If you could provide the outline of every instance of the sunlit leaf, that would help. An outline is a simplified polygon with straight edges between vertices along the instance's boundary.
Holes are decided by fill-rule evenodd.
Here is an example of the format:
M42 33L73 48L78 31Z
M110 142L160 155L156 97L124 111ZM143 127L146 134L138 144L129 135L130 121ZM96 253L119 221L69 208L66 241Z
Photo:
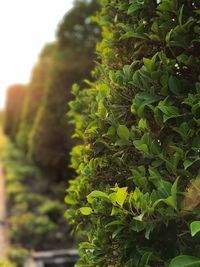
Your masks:
M81 209L80 207L80 211L83 215L87 215L86 216L91 214L92 213L92 209L89 207L82 207Z

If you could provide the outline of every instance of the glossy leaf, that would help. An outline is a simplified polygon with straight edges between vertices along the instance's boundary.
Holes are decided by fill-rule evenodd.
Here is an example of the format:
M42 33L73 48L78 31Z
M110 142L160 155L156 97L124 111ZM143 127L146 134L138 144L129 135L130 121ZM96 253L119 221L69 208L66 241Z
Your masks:
M80 207L80 211L83 215L87 216L91 214L92 213L92 209L89 207L82 207L81 209Z
M179 266L184 267L199 267L200 265L200 259L190 256L182 255L177 257L172 260L171 261L169 265L169 267L181 267Z
M120 138L128 141L130 137L130 132L128 128L124 125L119 125L117 131L117 133Z
M198 233L200 232L200 221L193 221L190 225L191 235L194 236Z

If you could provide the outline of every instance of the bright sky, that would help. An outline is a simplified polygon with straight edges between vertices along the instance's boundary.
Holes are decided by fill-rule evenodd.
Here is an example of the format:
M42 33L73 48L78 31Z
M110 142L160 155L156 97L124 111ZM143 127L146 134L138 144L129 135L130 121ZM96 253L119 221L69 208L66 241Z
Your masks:
M4 105L6 88L11 84L16 83L27 83L30 78L31 69L36 62L40 52L45 43L55 40L55 31L64 14L72 7L73 0L0 0L0 110Z

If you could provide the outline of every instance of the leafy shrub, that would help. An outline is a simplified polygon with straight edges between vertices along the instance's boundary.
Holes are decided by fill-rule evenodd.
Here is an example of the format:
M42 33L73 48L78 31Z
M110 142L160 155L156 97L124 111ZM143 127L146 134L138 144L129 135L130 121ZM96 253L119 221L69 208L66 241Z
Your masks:
M49 200L45 202L44 203L42 206L40 206L39 210L41 214L47 215L52 221L58 221L56 220L60 217L62 217L64 208L63 204L58 201Z
M8 142L2 157L6 175L6 186L8 205L8 225L9 223L8 232L11 244L20 244L23 248L40 250L41 249L49 249L68 246L68 241L71 242L71 239L60 235L60 233L64 227L64 220L63 215L65 208L62 199L60 202L60 196L54 193L54 189L49 188L48 180L45 180L43 174L39 168L27 159L23 151L10 142ZM62 184L63 196L64 194L63 186ZM63 245L65 241L66 245L64 246ZM60 242L58 246L57 242Z
M25 249L18 246L9 246L8 250L6 252L6 258L8 258L8 263L12 265L10 266L11 265L6 266L8 265L3 266L5 265L1 266L3 267L16 267L14 266L20 267L24 266L24 263L29 254L29 252Z
M65 200L70 206L66 214L69 221L75 225L75 231L85 230L87 238L80 246L80 260L76 266L112 266L151 267L199 266L200 244L199 176L200 158L200 73L199 69L200 29L200 1L170 0L153 1L149 0L134 0L126 1L102 0L103 8L97 20L102 27L103 41L97 46L100 62L94 72L97 78L96 83L88 83L90 87L82 91L75 85L72 91L76 98L71 103L70 115L76 126L76 136L82 139L83 145L74 148L72 152L72 166L76 169L78 177L72 182Z
M37 240L37 235L41 235L45 234L49 232L53 233L56 228L56 225L52 222L50 220L47 216L44 215L40 216L36 216L32 213L28 212L27 213L17 214L11 217L9 221L10 225L12 228L11 237L13 241L22 240L27 238L28 237L32 239L29 242L30 244Z

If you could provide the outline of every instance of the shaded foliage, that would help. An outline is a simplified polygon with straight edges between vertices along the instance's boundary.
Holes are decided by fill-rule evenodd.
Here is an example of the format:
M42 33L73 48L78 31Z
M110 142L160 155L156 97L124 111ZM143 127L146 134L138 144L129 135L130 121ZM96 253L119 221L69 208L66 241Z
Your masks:
M200 95L200 71L199 67L200 29L200 5L198 1L169 0L155 1L150 0L138 1L133 0L127 1L102 0L102 10L97 19L102 28L103 41L97 46L100 61L95 70L97 79L84 90L80 90L77 86L72 87L75 98L71 103L70 115L76 126L75 134L81 138L83 145L76 146L72 151L72 165L78 174L76 180L72 181L65 200L70 206L66 214L67 219L74 224L74 230L85 232L85 241L80 246L80 260L76 266L129 266L134 267L189 266L199 266L200 242L199 178L200 156L200 111L199 107Z
M8 220L9 227L8 233L11 244L19 244L23 247L30 249L44 250L62 248L72 245L69 236L66 241L67 230L66 225L63 218L64 206L62 202L63 196L62 189L64 184L60 184L51 188L48 187L49 181L44 179L44 175L39 168L28 161L24 153L20 150L16 148L13 144L9 143L5 152L2 157L6 173L6 188L8 200L9 219ZM60 195L58 198L58 192Z
M82 54L90 55L88 59L94 56L93 50L95 44L99 39L100 30L98 25L92 21L91 15L95 15L95 13L99 8L99 1L97 0L88 1L76 0L74 9L70 12L66 14L59 26L57 33L57 37L60 47L74 46L73 48L77 51L82 51Z

